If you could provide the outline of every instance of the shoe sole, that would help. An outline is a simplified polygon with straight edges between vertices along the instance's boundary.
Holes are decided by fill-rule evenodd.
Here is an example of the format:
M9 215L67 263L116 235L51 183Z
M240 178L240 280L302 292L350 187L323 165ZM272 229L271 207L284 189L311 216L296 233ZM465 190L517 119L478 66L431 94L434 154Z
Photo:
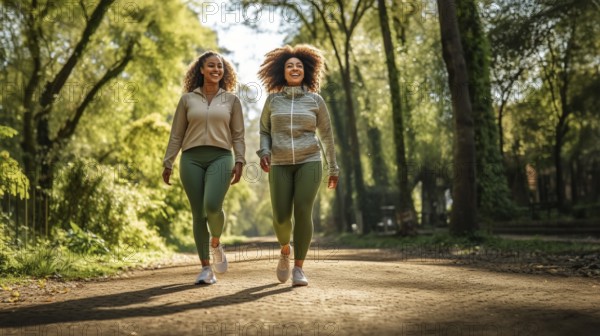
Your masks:
M291 268L288 268L286 271L287 275L283 281L279 275L280 268L278 266L276 269L276 273L277 277L280 282L280 283L284 283L288 281L290 279L291 275ZM292 248L290 245L290 253L288 254L289 258L291 258L293 249ZM288 267L289 265L289 259L288 261Z
M209 285L214 284L217 282L215 281L211 282L199 281L194 283L196 284L194 285Z
M217 264L212 265L214 266L214 272L220 274L227 272L228 268L228 263L225 263L225 269L222 271L220 271L216 265Z
M228 262L224 250L223 253L223 262L219 263L214 262L214 259L213 262L213 269L215 273L221 274L227 272L228 268ZM219 270L217 265L222 265L220 264L224 264L224 270L222 271Z
M295 287L299 287L308 286L308 283L292 283L292 286Z
M289 280L287 279L285 279L283 280L279 278L277 279L281 282L279 283L285 283Z

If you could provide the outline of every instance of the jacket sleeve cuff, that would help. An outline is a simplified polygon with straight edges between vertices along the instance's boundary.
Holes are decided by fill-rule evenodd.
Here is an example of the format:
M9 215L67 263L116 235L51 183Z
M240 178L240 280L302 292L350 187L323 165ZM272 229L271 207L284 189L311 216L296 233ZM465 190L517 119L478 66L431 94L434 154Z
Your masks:
M263 148L261 149L260 149L255 153L260 157L258 158L262 158L267 155L271 155L271 151L269 149Z
M335 167L328 167L328 175L331 176L339 176L339 167L337 166L333 166Z

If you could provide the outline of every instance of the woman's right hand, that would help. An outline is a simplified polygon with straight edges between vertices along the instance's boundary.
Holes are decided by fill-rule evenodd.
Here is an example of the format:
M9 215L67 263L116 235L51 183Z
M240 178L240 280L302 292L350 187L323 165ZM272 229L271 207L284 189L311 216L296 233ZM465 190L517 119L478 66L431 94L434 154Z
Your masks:
M163 180L166 184L171 185L170 181L170 177L172 173L172 169L168 168L165 167L162 174Z
M269 173L270 169L270 156L268 155L266 155L262 157L260 161L260 165L263 171Z

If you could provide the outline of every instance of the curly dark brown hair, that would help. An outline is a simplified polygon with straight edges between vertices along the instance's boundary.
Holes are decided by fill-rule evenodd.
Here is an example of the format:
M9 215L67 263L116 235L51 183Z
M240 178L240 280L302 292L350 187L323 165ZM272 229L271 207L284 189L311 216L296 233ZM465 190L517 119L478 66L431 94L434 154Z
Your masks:
M280 91L283 87L287 85L284 74L285 62L293 57L297 58L303 63L304 69L304 78L302 84L311 92L317 92L320 87L320 81L325 67L324 66L325 61L321 51L313 46L306 44L300 44L293 47L289 45L272 50L265 55L265 59L258 72L258 76L265 86L269 93Z
M218 53L210 50L205 52L192 62L189 66L183 81L183 92L185 93L190 92L199 87L203 86L204 82L204 76L200 71L207 58L213 56L217 56L223 62L224 70L223 78L219 82L219 87L231 92L234 91L237 81L237 75L231 63Z

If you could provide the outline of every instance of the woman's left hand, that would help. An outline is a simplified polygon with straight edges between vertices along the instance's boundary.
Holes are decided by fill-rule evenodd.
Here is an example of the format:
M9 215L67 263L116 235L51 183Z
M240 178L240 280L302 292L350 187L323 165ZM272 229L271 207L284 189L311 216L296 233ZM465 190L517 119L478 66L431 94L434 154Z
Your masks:
M238 183L242 175L242 163L240 162L236 162L234 167L232 170L232 176L231 185Z
M337 186L338 180L338 176L329 176L328 185L328 189L335 189Z

